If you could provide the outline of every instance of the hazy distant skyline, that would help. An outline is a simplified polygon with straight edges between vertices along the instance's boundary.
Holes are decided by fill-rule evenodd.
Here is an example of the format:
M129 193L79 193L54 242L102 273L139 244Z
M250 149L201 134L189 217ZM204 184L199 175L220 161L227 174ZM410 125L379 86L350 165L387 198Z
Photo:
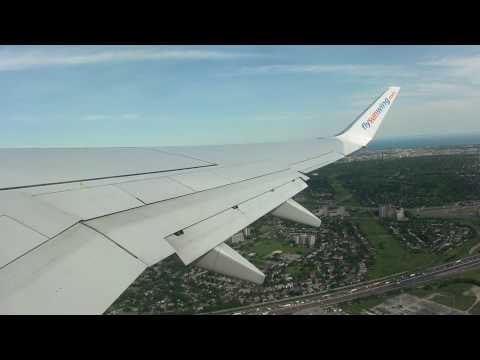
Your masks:
M480 46L0 46L0 94L2 98L0 121L2 128L0 147L49 146L110 146L189 145L285 141L333 135L342 130L378 96L389 86L401 86L400 94L378 134L378 138L418 135L444 135L479 131L480 89Z

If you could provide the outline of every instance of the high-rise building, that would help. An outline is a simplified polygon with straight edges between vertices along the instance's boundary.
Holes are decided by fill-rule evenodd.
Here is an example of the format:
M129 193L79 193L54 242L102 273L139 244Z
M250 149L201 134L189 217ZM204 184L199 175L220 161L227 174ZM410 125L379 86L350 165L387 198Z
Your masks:
M396 216L396 209L391 204L387 204L379 207L379 216L382 218L395 218Z
M238 243L244 241L245 239L243 231L240 231L232 236L231 239L232 243Z
M297 245L313 247L315 245L316 239L316 233L312 232L301 232L297 233L292 233L290 234L291 238Z
M251 235L251 231L249 227L246 227L241 231L235 234L231 237L232 242L235 243L241 242Z
M403 208L397 208L389 204L378 207L380 208L379 209L379 216L382 218L391 218L400 221L406 220L405 214Z
M406 219L405 215L404 210L405 209L401 208L396 211L396 218L398 221L402 221Z

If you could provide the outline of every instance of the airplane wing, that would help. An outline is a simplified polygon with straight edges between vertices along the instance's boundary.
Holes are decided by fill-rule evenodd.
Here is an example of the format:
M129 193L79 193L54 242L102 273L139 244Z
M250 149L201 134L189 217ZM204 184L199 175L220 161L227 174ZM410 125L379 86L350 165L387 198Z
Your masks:
M234 234L268 213L313 226L319 226L321 221L291 198L307 187L305 174L334 162L367 145L374 136L399 91L398 87L390 87L343 132L334 137L294 143L185 147L67 149L0 149L0 314L102 314L144 270L175 253L185 265L192 264L212 271L261 284L265 275L224 242Z

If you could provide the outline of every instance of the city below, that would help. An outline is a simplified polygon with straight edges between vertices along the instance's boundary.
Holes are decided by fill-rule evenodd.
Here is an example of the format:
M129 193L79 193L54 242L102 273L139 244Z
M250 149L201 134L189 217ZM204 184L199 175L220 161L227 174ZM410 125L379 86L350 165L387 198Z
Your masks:
M309 187L294 198L323 220L320 228L313 228L267 216L235 235L228 241L229 245L245 257L266 274L264 285L256 285L209 272L192 266L184 267L178 259L172 257L146 271L108 310L107 314L384 314L480 314L480 263L480 145L461 145L404 149L373 150L364 149L338 162L310 174Z

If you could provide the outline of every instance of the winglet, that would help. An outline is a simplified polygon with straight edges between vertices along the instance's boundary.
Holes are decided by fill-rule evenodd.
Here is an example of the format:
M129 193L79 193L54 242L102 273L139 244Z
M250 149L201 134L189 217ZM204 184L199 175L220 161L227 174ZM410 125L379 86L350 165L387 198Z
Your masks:
M335 137L340 140L356 150L367 145L372 140L379 128L385 116L399 93L400 87L390 87L379 97L346 129ZM349 153L353 151L348 151L346 152Z

